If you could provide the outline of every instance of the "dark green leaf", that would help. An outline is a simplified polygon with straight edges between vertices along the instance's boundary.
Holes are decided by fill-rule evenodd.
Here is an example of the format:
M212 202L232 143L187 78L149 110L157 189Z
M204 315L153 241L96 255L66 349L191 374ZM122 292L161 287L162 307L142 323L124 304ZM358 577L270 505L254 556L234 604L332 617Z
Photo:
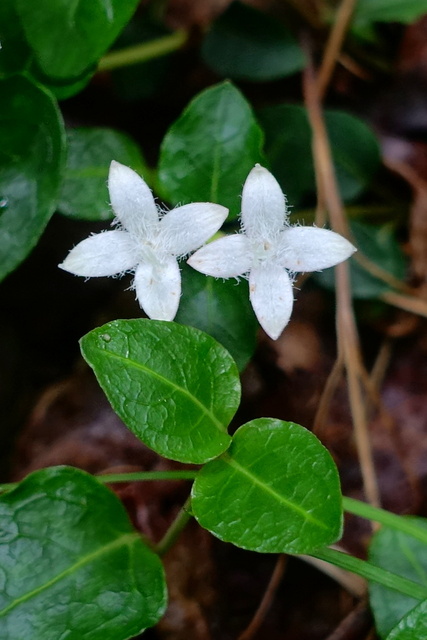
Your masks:
M111 75L117 98L124 101L131 101L145 99L153 94L163 81L170 62L170 55L163 55L159 57L155 57L144 62L121 67L113 70ZM157 22L151 21L149 15L137 12L115 42L113 50L151 42L165 36L170 35L170 31Z
M116 496L91 476L77 469L58 467L36 472L29 476L14 490L3 496L0 501L0 637L5 640L58 640L63 637L69 640L127 640L156 623L164 611L166 602L166 587L160 559L142 542L141 537L133 528L122 505Z
M205 465L196 478L192 492L192 510L200 524L222 540L231 542L240 547L261 552L308 553L321 546L333 543L340 537L342 525L342 511L339 479L336 467L329 453L312 433L297 424L266 418L250 421L238 430L228 451L219 458Z
M239 2L234 2L214 23L203 42L202 53L206 63L221 76L235 79L259 81L272 80L290 75L303 69L305 65L305 56L292 34L276 20L264 13Z
M114 41L135 10L139 0L73 0L39 0L33 3L26 0L16 0L16 7L28 42L33 50L34 56L43 73L52 78L60 79L73 78L77 80L79 76L85 75Z
M0 53L0 74L8 74L24 70L30 59L31 52L26 42L24 33L20 24L16 10L16 0L1 0L0 5L0 42L1 46Z
M37 242L55 208L63 163L65 135L61 118L56 103L47 91L24 77L17 76L0 82L1 99L0 104L0 201L4 205L0 207L0 280L12 271L25 258Z
M76 218L90 220L104 220L111 219L114 215L109 204L109 197L107 187L107 180L110 162L115 160L132 168L140 174L144 172L145 165L140 150L134 141L126 135L111 129L97 128L76 128L67 131L68 145L66 168L58 206L61 213Z
M265 151L272 172L280 183L291 205L298 205L309 197L314 197L316 188L312 152L312 135L305 107L293 105L279 105L261 110L259 114L260 121L265 131L266 137ZM342 198L346 201L353 200L365 190L371 181L380 163L379 146L374 134L362 120L343 112L328 110L324 114L331 145L336 174Z
M393 628L389 635L387 636L387 640L423 640L427 638L427 601L423 601L401 619L397 626Z
M401 248L395 237L394 229L387 225L377 226L359 222L351 222L351 228L357 246L362 253L386 272L401 280L405 277L406 267L406 261ZM350 271L352 294L354 298L365 299L375 299L383 292L390 290L390 286L386 283L367 272L354 258L350 262ZM329 269L315 275L316 280L324 286L330 289L334 289L334 275L333 270Z
M262 134L249 105L240 92L231 84L227 82L208 89L197 96L188 106L180 117L172 126L163 140L159 166L159 181L163 196L174 204L196 201L207 201L221 204L229 208L231 217L236 217L240 211L240 197L242 186L249 172L257 162L262 162L261 150Z
M382 568L391 570L396 573L417 583L427 586L427 545L407 534L383 526L375 535L372 540L369 551L369 558L372 563ZM369 587L371 605L375 618L378 631L382 637L386 637L402 618L419 603L419 601L372 582ZM427 521L422 518L411 517L412 521L427 531ZM421 635L415 640L420 640L426 636ZM399 635L390 637L395 637L400 639Z
M240 386L237 368L229 353L211 337L196 329L169 322L141 319L113 321L91 332L82 338L81 345L83 355L94 371L113 408L132 432L146 444L161 455L181 462L202 463L217 456L227 449L231 440L227 432L228 425L238 406L240 398Z
M353 17L353 22L356 26L359 24L366 24L376 22L394 22L411 23L427 13L427 0L357 0Z
M240 371L244 369L255 350L258 325L249 301L248 283L245 279L237 282L230 279L225 281L206 276L184 265L182 272L182 284L183 292L178 313L175 319L179 323L193 326L209 334L221 343L230 353L236 362Z

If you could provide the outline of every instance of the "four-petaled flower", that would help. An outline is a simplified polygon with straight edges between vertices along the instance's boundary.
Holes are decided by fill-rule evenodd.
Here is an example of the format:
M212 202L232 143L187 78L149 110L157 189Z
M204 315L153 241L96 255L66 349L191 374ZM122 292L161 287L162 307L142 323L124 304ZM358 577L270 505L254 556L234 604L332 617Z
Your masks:
M113 161L110 168L108 186L112 207L117 217L119 228L88 237L72 249L60 267L76 275L87 277L111 276L129 271L135 271L133 284L139 304L150 318L162 320L173 320L178 308L181 290L181 276L177 260L198 248L216 233L226 218L228 211L225 207L211 203L193 203L176 208L160 216L151 191L142 178L129 168Z
M293 279L295 273L316 271L333 266L347 259L356 249L350 242L335 232L321 228L289 225L285 198L278 183L269 171L257 164L249 174L243 188L241 212L242 232L216 240L199 250L189 258L188 263L197 270L207 275L226 278L249 274L250 300L258 320L265 331L273 339L277 339L290 319L293 305Z

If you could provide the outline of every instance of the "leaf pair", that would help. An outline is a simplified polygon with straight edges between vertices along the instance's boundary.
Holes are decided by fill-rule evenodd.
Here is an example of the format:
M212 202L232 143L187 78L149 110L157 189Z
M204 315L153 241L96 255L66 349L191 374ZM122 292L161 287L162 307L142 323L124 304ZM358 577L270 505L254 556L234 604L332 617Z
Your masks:
M342 510L338 475L333 460L314 435L297 425L267 418L252 421L238 429L232 438L226 430L240 402L240 388L237 369L228 352L209 336L195 329L166 322L147 320L122 320L109 323L85 336L81 341L82 353L93 369L112 406L130 430L148 446L167 458L188 463L206 463L195 481L192 497L192 509L200 524L222 539L246 548L260 551L302 553L331 542L340 535Z

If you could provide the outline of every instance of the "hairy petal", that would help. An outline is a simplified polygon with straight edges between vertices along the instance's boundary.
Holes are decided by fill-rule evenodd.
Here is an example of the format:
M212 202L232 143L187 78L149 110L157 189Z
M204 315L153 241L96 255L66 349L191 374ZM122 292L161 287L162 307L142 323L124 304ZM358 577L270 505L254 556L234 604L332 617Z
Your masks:
M151 319L164 320L170 321L174 319L178 309L181 291L181 276L177 261L173 256L163 258L162 263L146 262L140 264L137 268L135 273L134 284L136 291L137 298L141 307Z
M190 266L204 274L223 278L236 277L247 273L251 267L252 261L252 254L250 250L250 244L247 238L242 234L236 234L222 238L211 243L200 249L190 257L187 262Z
M249 279L250 295L250 300L258 320L265 332L274 340L278 338L289 321L292 312L293 304L293 292L291 280L286 270L279 265L273 262L266 262L256 267L251 270Z
M177 256L184 255L198 248L216 233L222 225L228 214L228 209L220 205L209 203L193 203L179 207L168 212L161 220L160 225L162 240L162 248L167 251Z
M71 250L64 262L58 265L61 269L80 276L91 277L111 276L126 271L135 267L137 262L136 253L136 246L129 233L118 230L112 230L88 237Z
M244 230L250 238L261 240L274 240L287 221L286 204L286 199L277 181L271 173L260 165L256 165L249 174L244 185L242 195L242 212L241 217Z
M150 237L159 224L157 208L151 191L143 179L131 169L115 161L111 161L108 182L108 186L112 207L117 217L125 229L140 239Z
M280 252L283 258L283 266L291 271L300 272L309 272L319 270L333 266L349 258L357 250L350 242L342 236L330 230L313 227L295 226L287 228L281 235L280 246Z

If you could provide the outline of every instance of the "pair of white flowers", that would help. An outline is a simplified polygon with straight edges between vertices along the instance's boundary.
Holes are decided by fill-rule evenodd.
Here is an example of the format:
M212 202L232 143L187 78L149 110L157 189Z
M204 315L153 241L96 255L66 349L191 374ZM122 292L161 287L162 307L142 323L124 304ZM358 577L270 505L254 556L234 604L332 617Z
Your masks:
M201 248L220 228L229 213L225 207L211 203L193 203L176 208L163 215L157 207L151 191L142 178L129 168L113 161L110 168L108 183L111 205L117 217L114 223L119 228L88 237L72 250L60 267L76 275L87 277L111 276L130 271L134 272L133 284L140 306L151 319L173 320L178 309L181 290L181 280L178 259L198 249L187 261L194 269L208 275L223 278L249 276L250 300L259 322L271 339L277 339L290 319L293 305L293 276L298 272L309 272L331 267L347 259L355 250L352 244L337 233L321 228L289 225L285 198L277 181L269 171L257 164L251 171L243 187L241 213L242 232L219 239Z

